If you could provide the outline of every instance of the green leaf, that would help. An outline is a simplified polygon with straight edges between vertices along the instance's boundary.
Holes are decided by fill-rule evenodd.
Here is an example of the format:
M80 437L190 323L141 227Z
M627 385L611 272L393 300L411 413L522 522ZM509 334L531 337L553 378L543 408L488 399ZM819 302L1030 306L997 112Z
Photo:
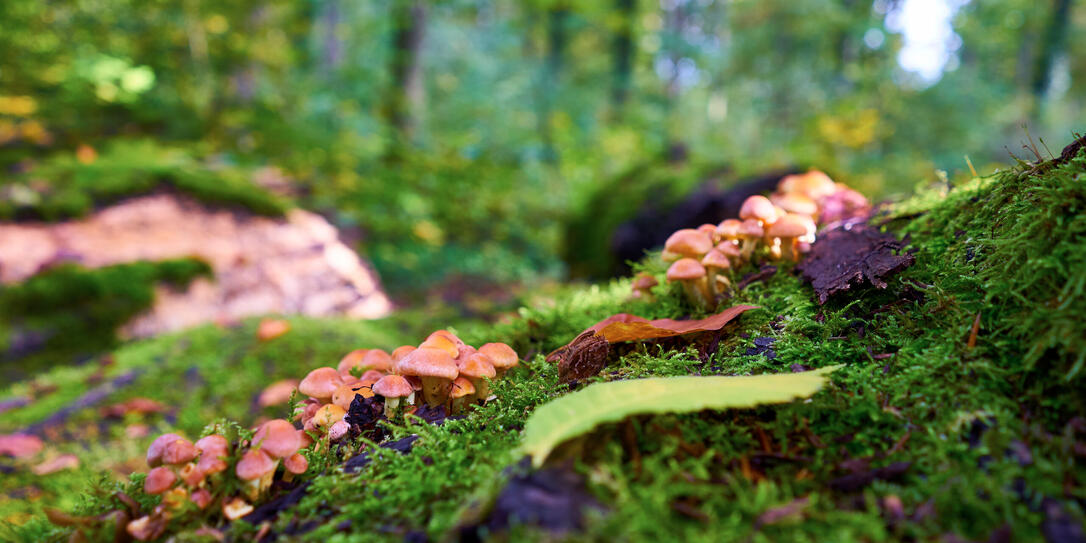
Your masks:
M554 448L562 442L585 433L602 424L620 421L632 415L694 412L706 409L742 408L775 403L784 403L797 398L809 397L822 388L828 375L841 366L832 366L808 372L727 377L721 376L706 377L688 376L615 381L594 384L539 407L527 421L520 453L531 455L535 466L540 466Z

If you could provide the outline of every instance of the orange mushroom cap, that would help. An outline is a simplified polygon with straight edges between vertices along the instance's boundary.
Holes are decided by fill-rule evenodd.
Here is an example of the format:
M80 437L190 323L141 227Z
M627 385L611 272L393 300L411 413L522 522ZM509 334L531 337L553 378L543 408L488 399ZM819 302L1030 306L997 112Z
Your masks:
M301 448L302 444L295 428L291 423L283 419L274 419L263 423L255 433L252 441L254 446L258 446L273 458L284 458L294 454Z
M684 258L677 261L670 266L667 272L667 279L670 281L683 281L696 279L706 276L706 271L702 264L693 258Z
M269 455L262 450L258 449L250 449L241 458L238 462L236 468L236 474L242 481L253 481L262 477L275 469L276 464Z
M487 356L498 372L502 371L519 365L519 358L514 349L505 343L494 342L482 345L477 351Z
M176 475L170 469L160 466L151 469L148 473L144 482L144 492L148 494L157 495L163 493L173 486L177 479Z
M694 229L680 229L672 234L667 240L665 244L665 251L685 257L699 257L712 248L713 244L711 237L704 232Z
M334 391L343 384L342 377L336 369L329 367L323 367L312 370L301 382L298 387L299 392L308 396L324 401L330 399Z

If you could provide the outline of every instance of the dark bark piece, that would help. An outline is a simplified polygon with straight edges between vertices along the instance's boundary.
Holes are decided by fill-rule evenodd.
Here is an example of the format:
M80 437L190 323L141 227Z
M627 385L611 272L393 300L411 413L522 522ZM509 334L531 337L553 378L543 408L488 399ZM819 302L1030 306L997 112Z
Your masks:
M347 460L343 465L344 473L354 473L359 471L372 461L371 451L367 450ZM409 453L419 436L415 435L411 435L393 442L382 444L379 448L393 450L403 454Z
M506 530L513 522L537 526L554 534L564 534L583 528L583 512L589 509L603 510L603 506L587 491L583 477L569 468L548 468L513 477L499 495L489 515L480 525L485 525L490 533Z
M245 521L254 526L266 521L275 519L280 512L288 509L301 501L307 492L311 482L305 482L293 488L290 492L281 495L272 500L258 506L249 514L242 517Z
M611 350L610 344L604 339L595 335L594 331L590 329L584 332L571 342L548 355L546 361L552 363L557 362L560 382L567 383L577 380L582 380L597 374L606 366Z
M900 252L908 240L897 240L893 235L880 232L875 228L867 225L855 225L850 228L840 227L821 234L809 253L797 267L816 292L820 304L824 304L832 295L848 290L852 287L867 283L879 288L887 288L885 278L906 268L915 262L913 254Z

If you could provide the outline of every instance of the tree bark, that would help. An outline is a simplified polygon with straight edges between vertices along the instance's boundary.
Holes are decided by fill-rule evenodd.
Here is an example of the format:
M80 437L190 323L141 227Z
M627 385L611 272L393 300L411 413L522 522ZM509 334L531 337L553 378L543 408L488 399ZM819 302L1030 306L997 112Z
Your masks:
M1031 89L1035 98L1039 101L1043 100L1047 95L1051 82L1052 69L1056 59L1064 49L1070 20L1071 0L1055 0L1053 5L1052 16L1043 35L1041 47L1035 68Z
M634 49L633 45L636 8L636 0L616 0L615 5L620 22L612 43L613 62L612 104L615 111L621 111L628 100L632 78Z
M426 21L425 0L398 0L394 2L393 14L392 56L390 66L392 84L386 106L388 122L392 130L391 154L398 154L403 146L412 144L418 136L422 113L425 103L425 91L421 61L421 53Z

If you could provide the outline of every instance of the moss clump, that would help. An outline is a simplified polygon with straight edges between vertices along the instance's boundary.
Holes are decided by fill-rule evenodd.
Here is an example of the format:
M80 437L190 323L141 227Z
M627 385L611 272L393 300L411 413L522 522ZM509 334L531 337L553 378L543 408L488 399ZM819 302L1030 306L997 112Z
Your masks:
M69 154L57 154L7 184L8 197L0 199L0 220L35 219L54 221L83 216L102 206L130 197L162 190L175 190L208 204L240 207L257 214L276 216L284 214L289 206L284 200L263 190L250 181L250 172L234 167L211 168L196 161L183 151L161 147L149 140L119 141L110 144L99 157L89 164L82 163Z
M818 306L810 289L785 266L769 279L749 285L733 302L762 306L743 315L706 359L691 350L640 345L617 361L597 380L656 375L777 373L844 363L829 387L808 402L754 409L638 417L568 443L552 457L583 475L589 489L609 510L591 518L576 540L807 541L936 540L952 535L986 541L996 529L1007 530L1015 541L1041 541L1041 526L1058 509L1071 524L1083 524L1084 461L1072 451L1085 438L1072 419L1082 411L1076 366L1086 326L1068 318L1081 301L1076 285L1083 271L1069 267L1082 256L1080 203L1083 163L1083 156L1039 176L1009 172L962 186L941 199L922 194L907 207L923 215L899 222L917 251L916 264L891 280L887 290L858 288ZM462 419L439 426L393 428L394 437L415 433L421 435L410 454L383 454L356 475L329 469L316 478L306 497L271 524L271 532L301 541L400 541L416 532L437 539L454 532L470 510L492 499L506 478L521 425L535 407L565 392L543 355L599 319L623 310L649 317L702 316L685 305L677 288L657 287L657 305L628 300L628 279L606 285L572 289L502 325L464 325L458 332L467 342L500 341L513 342L529 362L494 385L498 400ZM246 373L298 366L298 353L269 351L236 367L234 337L219 336L199 353L159 351L174 383L181 368L225 363ZM21 539L62 534L37 517L12 532ZM305 367L332 363L337 355L315 342ZM519 524L507 537L516 540L548 540L540 529ZM1065 332L1030 334L1028 324L1052 317ZM161 390L166 374L148 374L137 390ZM229 530L238 539L251 538L259 528L236 522ZM983 323L974 346L968 340L977 311ZM106 506L99 500L84 505L85 512L98 513ZM330 467L350 453L333 451L325 461ZM177 343L209 341L199 334L179 337ZM207 384L222 392L235 384L226 376L224 384ZM197 420L184 416L178 425L193 428ZM326 322L328 334L344 325ZM1013 224L1052 226L1014 229ZM1052 228L1070 225L1067 236Z
M156 262L135 262L94 269L86 269L73 264L63 264L40 273L21 283L0 287L0 345L14 358L25 354L11 344L15 335L38 337L35 345L24 348L34 353L27 358L6 365L5 372L30 370L39 364L73 361L74 357L92 355L116 344L116 329L139 313L151 307L154 296L154 285L161 282L181 289L198 276L211 276L211 269L206 263L195 259L179 259Z

